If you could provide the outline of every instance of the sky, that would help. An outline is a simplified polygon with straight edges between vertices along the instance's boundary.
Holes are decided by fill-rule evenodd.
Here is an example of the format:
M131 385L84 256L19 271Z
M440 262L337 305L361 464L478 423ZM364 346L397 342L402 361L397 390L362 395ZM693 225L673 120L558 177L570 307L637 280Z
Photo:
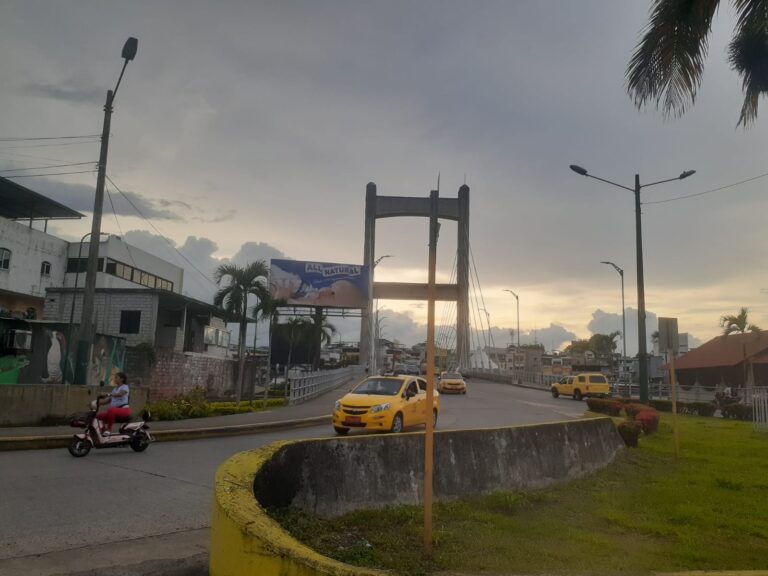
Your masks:
M739 78L728 68L725 52L735 17L724 2L713 27L705 73L695 104L681 119L666 119L653 108L637 111L625 90L623 73L647 19L649 2L457 1L179 1L150 2L5 0L0 7L0 62L5 76L0 93L0 138L99 134L104 101L120 74L122 42L131 35L138 38L137 58L129 64L114 103L107 174L149 220L142 219L110 183L116 218L107 202L103 228L185 267L185 292L209 301L215 289L209 278L218 263L276 257L348 263L362 263L365 187L372 180L381 195L427 196L440 177L440 195L453 198L464 181L470 188L470 239L482 300L474 321L490 322L495 345L507 345L518 320L510 288L519 295L521 340L559 349L572 339L621 329L620 275L600 261L613 261L624 269L628 353L637 350L634 202L631 192L573 174L568 164L584 165L592 174L632 187L636 173L644 183L675 177L685 170L696 170L694 177L643 189L643 240L649 335L658 316L678 317L680 330L703 342L719 334L718 318L748 306L752 323L768 326L767 251L764 236L766 178L689 199L651 204L732 184L765 173L766 113L748 130L736 127L742 100ZM388 219L377 223L377 255L392 254L376 268L376 281L427 281L427 222L416 219ZM71 239L89 231L95 173L18 179L21 183L87 214L81 222L54 223L49 230ZM98 160L98 141L42 147L41 142L0 142L0 171ZM380 301L383 335L412 345L426 338L426 307L421 302ZM456 247L456 223L443 224L438 251L438 281L449 281ZM342 340L357 340L355 321L338 321ZM451 315L438 304L438 322Z

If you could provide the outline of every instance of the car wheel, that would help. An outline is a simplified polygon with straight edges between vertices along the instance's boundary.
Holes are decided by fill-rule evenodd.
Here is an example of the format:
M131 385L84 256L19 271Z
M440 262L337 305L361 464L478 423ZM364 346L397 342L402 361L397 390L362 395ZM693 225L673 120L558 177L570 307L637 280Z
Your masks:
M551 390L552 397L554 398L558 398L560 394L559 395L559 391L555 388L553 387Z
M334 426L334 431L335 429L336 434L341 435L345 435L349 432L349 428L338 427Z
M581 401L583 397L581 391L577 389L576 389L573 394L573 399L576 401Z
M390 432L395 433L399 433L403 431L404 423L402 414L398 412L394 417L391 425Z

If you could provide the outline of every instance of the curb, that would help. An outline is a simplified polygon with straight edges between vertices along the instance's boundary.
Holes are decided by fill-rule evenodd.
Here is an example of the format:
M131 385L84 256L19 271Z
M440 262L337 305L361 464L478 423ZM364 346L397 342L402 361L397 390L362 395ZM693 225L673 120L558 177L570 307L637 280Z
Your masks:
M157 430L151 433L157 442L192 440L227 436L244 435L267 430L291 428L297 428L330 422L330 415L259 423L185 429ZM0 451L29 450L49 449L66 447L73 435L53 435L46 436L0 437Z

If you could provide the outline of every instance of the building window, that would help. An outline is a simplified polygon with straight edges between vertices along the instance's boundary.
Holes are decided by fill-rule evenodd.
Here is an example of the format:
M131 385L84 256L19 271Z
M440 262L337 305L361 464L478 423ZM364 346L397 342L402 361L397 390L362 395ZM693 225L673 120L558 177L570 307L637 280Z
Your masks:
M0 248L0 270L9 270L10 266L11 252L10 250L4 248Z
M66 272L69 273L85 273L87 270L88 258L68 258ZM98 258L97 263L97 270L101 272L104 268L104 258Z
M51 263L47 261L43 261L41 267L41 276L50 276L51 272Z
M141 311L124 310L121 311L120 326L119 334L138 334L140 330L141 315Z
M128 265L109 259L106 265L106 273L149 288L158 289L173 292L173 283Z

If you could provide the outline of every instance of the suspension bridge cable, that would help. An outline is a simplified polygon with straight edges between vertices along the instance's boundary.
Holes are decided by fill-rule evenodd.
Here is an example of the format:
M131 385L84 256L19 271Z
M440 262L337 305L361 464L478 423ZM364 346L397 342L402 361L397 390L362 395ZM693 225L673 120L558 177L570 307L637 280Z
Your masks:
M58 172L51 173L37 174L8 175L4 176L5 178L10 179L26 178L37 177L42 177L64 175L73 175L78 174L93 173L97 170L86 170L84 171Z
M4 142L7 141L29 141L52 140L63 140L76 139L95 138L99 138L101 134L94 134L90 135L84 135L78 136L74 135L70 136L58 136L36 137L0 137L0 141Z
M0 173L15 172L26 171L39 170L43 170L51 168L58 168L76 166L90 165L94 165L94 168L98 163L98 161L93 161L89 162L82 162L74 163L58 164L42 166L19 168L8 169L4 169L0 170Z

